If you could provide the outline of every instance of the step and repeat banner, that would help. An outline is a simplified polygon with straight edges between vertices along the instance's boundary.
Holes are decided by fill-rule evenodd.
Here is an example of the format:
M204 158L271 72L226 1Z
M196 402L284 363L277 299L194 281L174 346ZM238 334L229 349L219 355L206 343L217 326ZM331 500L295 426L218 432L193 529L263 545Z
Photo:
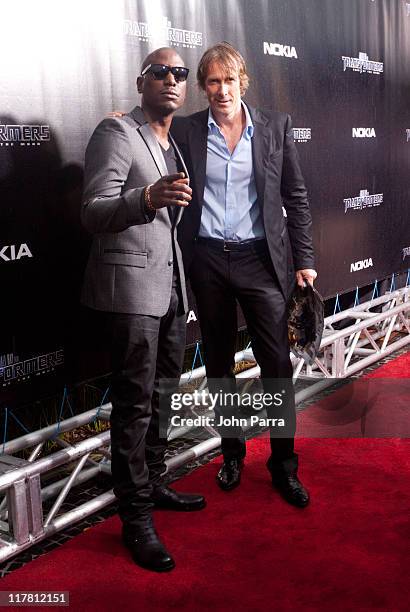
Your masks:
M108 370L98 317L91 318L79 306L79 295L90 239L79 223L85 147L95 126L111 110L129 111L138 101L135 84L143 58L156 47L174 46L191 69L185 114L205 108L206 99L195 83L196 65L206 48L224 39L239 49L247 60L251 84L245 98L250 104L290 112L313 213L319 290L328 298L410 267L409 163L410 145L410 3L403 0L151 0L2 0L0 50L0 272L1 286L0 349L0 406L31 400L64 384L90 378ZM188 337L190 344L199 337L194 305L188 317Z

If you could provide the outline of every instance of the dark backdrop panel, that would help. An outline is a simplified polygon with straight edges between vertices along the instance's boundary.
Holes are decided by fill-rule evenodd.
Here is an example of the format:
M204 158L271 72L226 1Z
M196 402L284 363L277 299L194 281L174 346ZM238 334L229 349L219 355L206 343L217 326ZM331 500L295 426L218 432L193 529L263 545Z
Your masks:
M2 293L0 317L0 405L10 405L39 397L67 383L93 377L109 370L102 334L103 320L79 308L81 282L90 240L79 223L85 146L96 124L112 109L129 110L138 101L134 84L142 59L155 47L174 44L191 69L186 114L206 107L206 100L195 84L196 65L206 47L225 39L240 49L247 61L252 85L245 97L249 103L290 113L313 212L319 289L326 298L410 267L409 170L410 132L410 3L403 0L207 0L125 0L68 2L11 0L2 4L2 34L0 41L0 272ZM193 305L188 324L189 343L200 338Z

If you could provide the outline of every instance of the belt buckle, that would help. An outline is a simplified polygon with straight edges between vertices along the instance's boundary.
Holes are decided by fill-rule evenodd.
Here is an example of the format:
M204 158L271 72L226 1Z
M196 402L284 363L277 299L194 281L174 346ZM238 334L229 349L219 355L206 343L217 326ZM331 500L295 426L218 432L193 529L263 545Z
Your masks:
M228 241L225 241L224 239L223 250L225 252L229 252L232 250L230 249L226 246Z

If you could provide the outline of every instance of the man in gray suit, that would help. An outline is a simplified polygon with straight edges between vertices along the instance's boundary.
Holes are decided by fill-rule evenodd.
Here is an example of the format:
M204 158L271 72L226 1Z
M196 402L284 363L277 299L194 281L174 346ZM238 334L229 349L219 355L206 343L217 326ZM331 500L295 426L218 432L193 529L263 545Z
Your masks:
M82 219L85 226L94 236L84 282L82 301L86 306L106 313L109 333L112 364L111 396L112 400L111 428L112 475L123 527L123 540L138 565L157 571L166 571L174 568L174 561L159 539L153 526L151 513L153 507L188 511L203 508L206 502L202 496L181 494L159 483L165 469L164 456L167 441L159 435L160 407L159 379L179 379L184 356L187 301L181 253L176 237L176 228L191 197L187 170L178 148L168 132L174 112L184 104L188 70L174 49L160 48L144 59L137 83L138 92L142 95L141 104L120 118L106 118L96 128L87 147L85 159L85 185ZM165 397L161 399L161 422L169 416L163 411Z

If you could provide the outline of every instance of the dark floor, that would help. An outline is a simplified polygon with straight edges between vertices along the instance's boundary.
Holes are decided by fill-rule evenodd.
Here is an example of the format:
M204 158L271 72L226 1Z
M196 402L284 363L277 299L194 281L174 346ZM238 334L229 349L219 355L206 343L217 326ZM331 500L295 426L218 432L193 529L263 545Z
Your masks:
M0 564L0 576L2 577L31 561L37 557L50 551L90 527L102 521L116 513L116 505L112 505L41 542L33 546L29 549L17 555L12 559ZM111 488L110 477L102 474L92 481L76 487L70 494L63 506L64 511L74 508ZM166 478L166 482L172 482L180 478L207 463L220 454L218 448L168 474ZM196 444L203 436L187 440L178 439L171 442L169 446L168 455L174 455ZM337 388L350 383L351 379L342 379L340 382L297 407L298 412L303 410L323 397L335 392ZM375 369L384 363L394 359L401 354L407 352L408 347L387 357L360 373L357 378ZM248 439L261 432L255 428L247 434Z

